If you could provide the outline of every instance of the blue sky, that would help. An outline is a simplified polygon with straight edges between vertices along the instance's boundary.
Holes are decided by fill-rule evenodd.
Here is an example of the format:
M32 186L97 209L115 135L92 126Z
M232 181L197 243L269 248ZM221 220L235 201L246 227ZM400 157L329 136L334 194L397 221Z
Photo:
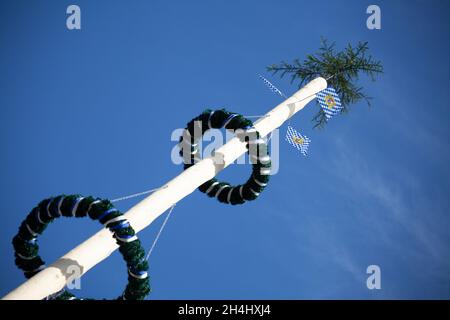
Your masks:
M384 63L385 74L373 83L362 78L361 83L374 99L372 108L356 103L349 114L334 118L324 130L313 130L311 119L318 107L313 103L293 118L292 125L312 138L309 158L304 158L281 140L280 169L258 201L236 207L226 206L195 192L178 204L151 258L152 299L383 299L450 298L450 177L449 118L449 2L442 1L166 1L1 1L0 5L0 151L0 208L3 218L0 236L0 295L4 295L25 280L15 267L11 240L28 211L42 199L51 195L78 193L111 199L162 185L182 170L171 162L171 133L206 108L224 107L245 114L263 114L281 101L263 86L257 75L261 72L288 94L296 92L296 85L265 73L266 65L303 57L319 48L321 35L335 41L340 49L349 42L369 41L372 53ZM101 228L96 222L65 219L52 224L40 240L42 256L50 263ZM112 298L120 294L126 282L126 270L118 252L84 275L79 296ZM67 5L74 3L82 8L82 30L68 31L65 25ZM378 3L382 13L382 30L366 29L366 7ZM382 290L366 289L366 267L372 264L380 265ZM249 166L233 166L219 177L238 183L248 178ZM138 235L148 249L163 217ZM131 199L117 205L124 211L137 201Z

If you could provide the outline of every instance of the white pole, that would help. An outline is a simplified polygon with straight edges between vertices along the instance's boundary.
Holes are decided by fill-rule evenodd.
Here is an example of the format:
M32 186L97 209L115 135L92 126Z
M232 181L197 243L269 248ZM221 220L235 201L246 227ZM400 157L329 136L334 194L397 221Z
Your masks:
M208 157L183 172L166 184L164 188L155 192L130 209L125 215L137 233L149 225L160 215L173 205L194 191L202 184L214 177L223 169L233 162L246 152L246 144L235 137L215 151L214 158ZM60 290L66 285L67 279L70 275L66 272L68 265L78 265L83 274L114 252L118 247L109 230L104 228L49 266L5 296L4 300L27 300L42 299ZM255 127L263 137L280 126L297 112L304 108L309 102L315 98L315 94L327 87L327 81L320 77L313 80L260 119L255 123ZM223 161L221 165L216 165L219 158Z

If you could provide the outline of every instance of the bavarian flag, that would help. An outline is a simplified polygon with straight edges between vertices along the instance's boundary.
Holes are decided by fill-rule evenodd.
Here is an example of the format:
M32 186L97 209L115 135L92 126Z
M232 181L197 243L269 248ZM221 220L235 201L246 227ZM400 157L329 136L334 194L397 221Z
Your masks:
M290 126L289 125L287 129L286 138L287 142L297 149L299 151L305 156L307 156L308 148L311 141L308 137L305 136L300 134L300 133Z
M339 97L334 88L330 87L327 88L321 91L316 95L319 103L321 106L325 114L327 120L341 111L342 107Z

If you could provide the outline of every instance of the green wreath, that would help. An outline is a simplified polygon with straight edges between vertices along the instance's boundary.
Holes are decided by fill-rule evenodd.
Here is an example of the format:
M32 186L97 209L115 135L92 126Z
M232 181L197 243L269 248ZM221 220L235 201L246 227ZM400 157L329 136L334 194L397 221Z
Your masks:
M53 220L62 216L67 217L84 217L88 215L92 220L97 220L112 232L128 268L128 283L123 293L116 299L123 300L142 300L149 294L150 290L148 271L148 264L145 258L145 252L132 227L123 214L116 209L109 200L96 199L92 197L83 197L79 195L62 195L55 197L49 198L42 201L32 210L21 224L18 233L12 240L15 253L15 265L23 271L26 278L30 278L46 267L45 263L39 255L39 247L37 243L37 238ZM73 300L78 298L64 289L46 298L53 300Z
M236 132L237 137L246 142L246 146L252 162L252 174L245 184L233 186L226 182L222 182L214 178L201 185L198 189L209 196L217 198L219 202L235 205L244 203L256 199L268 184L271 167L271 161L269 156L267 143L261 138L259 133L254 127L252 121L239 114L227 111L223 109L213 111L208 109L198 116L192 119L188 124L179 140L180 154L183 159L185 170L201 160L199 153L198 143L206 131L210 129L219 129L224 128L231 131ZM202 135L195 136L198 131Z

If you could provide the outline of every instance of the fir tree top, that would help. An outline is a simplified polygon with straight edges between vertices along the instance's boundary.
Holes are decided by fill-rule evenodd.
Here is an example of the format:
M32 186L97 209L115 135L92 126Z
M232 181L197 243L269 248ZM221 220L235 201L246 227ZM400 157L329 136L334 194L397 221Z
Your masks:
M366 74L373 82L377 74L383 73L383 67L380 61L374 59L369 52L368 42L360 42L355 46L348 44L344 50L336 52L335 43L329 43L326 39L322 39L320 49L314 54L309 54L303 62L296 58L291 64L283 61L278 65L274 64L266 68L274 74L280 73L281 78L287 74L291 76L291 83L299 79L299 87L301 87L318 76L321 76L327 79L328 85L335 88L340 97L343 109L342 112L348 112L350 104L354 104L360 100L365 100L369 106L371 98L363 92L363 88L355 84L359 78L360 73ZM314 127L323 127L326 122L325 112L321 109L311 120L315 123Z

